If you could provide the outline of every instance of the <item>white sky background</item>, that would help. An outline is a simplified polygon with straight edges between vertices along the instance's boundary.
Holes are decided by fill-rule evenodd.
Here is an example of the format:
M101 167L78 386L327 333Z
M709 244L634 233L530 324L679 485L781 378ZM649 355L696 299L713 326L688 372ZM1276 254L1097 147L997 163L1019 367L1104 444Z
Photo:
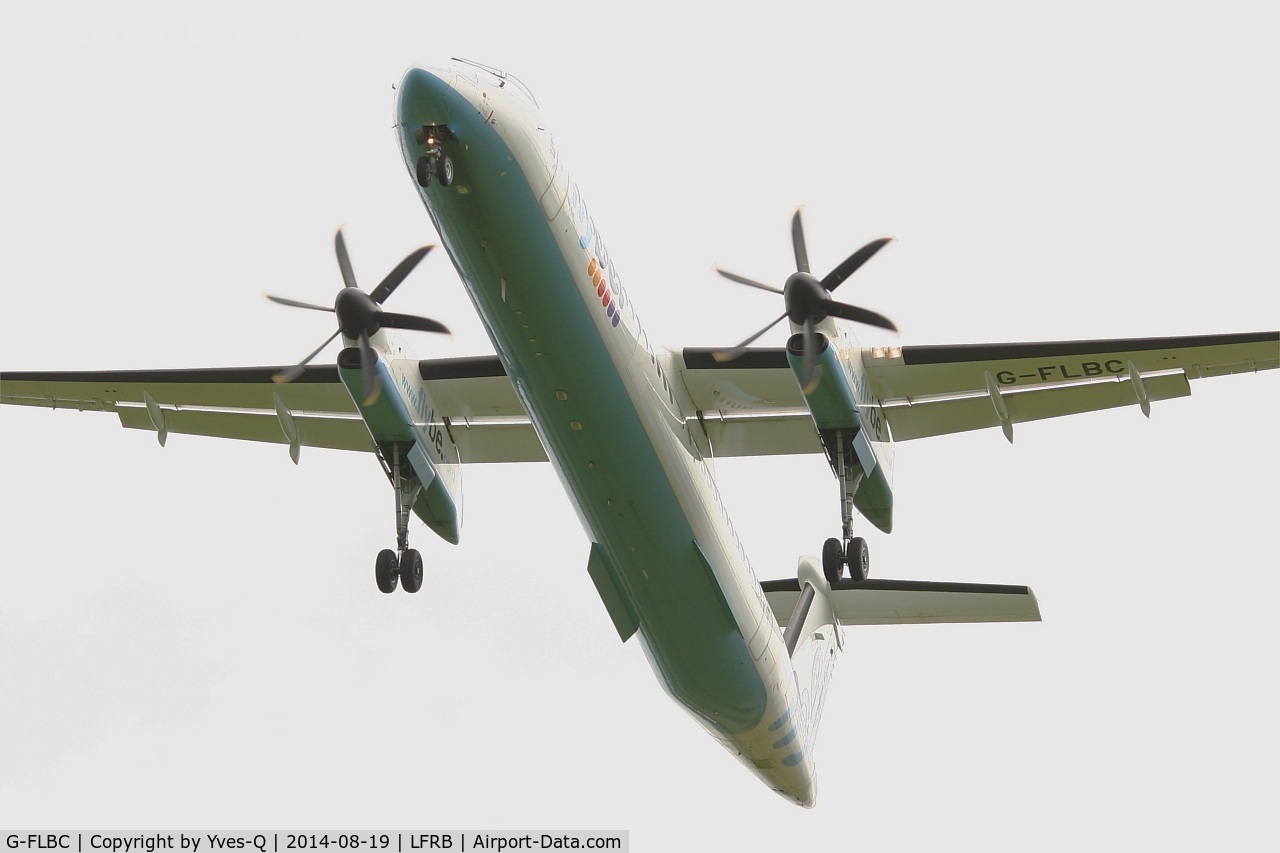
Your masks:
M899 445L895 534L868 533L875 576L1030 584L1041 600L1044 624L851 629L818 740L819 806L806 812L773 795L662 693L637 644L620 645L585 573L589 545L549 465L467 468L463 545L447 546L415 521L411 536L429 567L421 594L381 596L373 584L373 555L394 542L393 495L370 457L305 448L296 469L283 446L256 445L122 430L113 415L4 408L0 429L0 825L48 828L628 828L634 850L764 849L817 844L906 850L966 843L986 849L1231 848L1274 835L1276 518L1278 376L1193 382L1193 398L1157 404L1148 423L1135 408L1019 427L1012 449L997 430ZM792 270L787 219L804 203L814 268L828 268L875 235L900 238L839 294L897 319L904 345L1274 330L1280 323L1276 18L1257 4L1072 3L848 4L792 2L767 12L647 3L639 14L588 4L366 4L290 16L259 4L221 4L196 18L159 3L27 5L0 28L0 221L5 283L0 370L276 365L298 360L332 330L326 317L267 304L263 290L325 303L340 285L331 232L345 222L357 275L368 290L412 247L437 240L390 133L393 86L408 65L462 55L507 68L530 84L654 339L674 345L731 345L780 311L770 297L717 279L712 264L777 282ZM834 481L818 457L722 463L721 486L761 577L785 577L839 527ZM444 252L433 254L394 296L394 310L436 316L457 330L454 340L416 339L423 358L492 352Z

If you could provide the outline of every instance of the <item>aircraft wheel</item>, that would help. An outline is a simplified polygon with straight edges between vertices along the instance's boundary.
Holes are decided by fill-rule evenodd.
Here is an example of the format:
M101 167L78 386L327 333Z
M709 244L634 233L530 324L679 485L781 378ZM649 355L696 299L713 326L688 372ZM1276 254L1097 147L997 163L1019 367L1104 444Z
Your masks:
M388 549L384 549L378 553L375 569L375 578L380 591L388 594L394 592L398 584L398 566L396 553Z
M426 155L422 155L417 161L416 166L416 177L418 184L424 188L430 186L433 169L432 166L431 158Z
M452 161L447 155L440 155L436 169L436 174L441 186L452 186L454 179L454 169Z
M828 538L824 544L822 554L822 562L824 575L829 584L834 584L842 578L844 566L844 551L841 541L835 538Z
M851 579L855 581L865 580L869 574L869 553L866 540L861 537L855 537L847 544L846 557Z
M415 549L407 549L399 560L399 578L403 591L414 594L420 590L423 582L423 563L420 553Z

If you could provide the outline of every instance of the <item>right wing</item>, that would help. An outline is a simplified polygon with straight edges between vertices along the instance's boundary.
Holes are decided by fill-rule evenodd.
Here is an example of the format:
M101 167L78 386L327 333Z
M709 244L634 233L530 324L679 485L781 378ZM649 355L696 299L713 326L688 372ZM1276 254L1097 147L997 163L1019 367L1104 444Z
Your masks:
M902 441L1001 425L1010 441L1014 423L1137 404L1148 414L1151 402L1190 395L1189 380L1280 367L1280 332L1265 332L1206 336L944 346L919 346L890 350L863 350L871 392L879 401L894 440Z
M1057 342L864 348L861 354L867 380L866 396L874 398L895 442L1000 426L1010 438L1015 423L1136 404L1148 412L1152 402L1190 395L1189 380L1280 367L1280 332ZM686 415L700 420L717 457L822 452L822 443L782 348L749 349L733 362L717 363L712 350L687 348L680 353L677 366L696 411Z
M698 420L709 441L714 456L723 457L822 453L823 446L801 390L781 348L748 349L731 362L716 361L713 349L686 348L674 355L676 369L696 411L684 413L687 418Z

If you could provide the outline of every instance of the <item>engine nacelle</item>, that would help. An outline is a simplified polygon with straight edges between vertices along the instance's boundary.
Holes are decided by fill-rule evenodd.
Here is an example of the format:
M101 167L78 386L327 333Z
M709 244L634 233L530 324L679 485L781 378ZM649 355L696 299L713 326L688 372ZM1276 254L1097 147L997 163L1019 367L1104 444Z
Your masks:
M381 447L393 447L401 455L401 463L409 467L422 485L412 511L440 537L453 544L459 542L461 522L461 468L457 450L423 385L414 360L397 361L390 367L379 358L375 364L381 388L376 398L367 404L358 348L347 348L340 353L337 361L340 375L376 443Z
M887 533L892 531L892 490L885 466L881 464L856 399L851 378L842 366L835 350L824 335L818 333L818 357L820 373L816 387L804 397L833 466L841 459L853 454L862 470L862 477L854 494L853 503L860 513L879 529ZM805 379L802 335L796 333L788 341L786 352L788 362L798 382L803 386Z

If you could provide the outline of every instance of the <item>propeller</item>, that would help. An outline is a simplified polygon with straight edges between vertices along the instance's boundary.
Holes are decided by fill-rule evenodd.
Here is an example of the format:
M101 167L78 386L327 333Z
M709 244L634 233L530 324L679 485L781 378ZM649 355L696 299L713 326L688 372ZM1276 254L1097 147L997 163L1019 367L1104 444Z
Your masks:
M797 271L789 276L782 289L718 268L716 272L733 282L782 295L786 310L764 327L730 349L712 353L717 362L726 362L737 358L756 340L785 319L801 327L803 337L804 391L807 395L816 389L820 375L816 326L828 317L835 317L898 332L897 327L890 319L876 312L832 299L831 293L890 242L893 238L879 238L864 245L819 280L811 273L801 214L798 208L792 219L792 241Z
M360 290L356 282L342 232L340 227L335 236L335 251L344 284L331 307L266 294L269 300L285 306L335 313L339 327L318 347L296 365L275 374L272 379L279 383L292 382L304 372L308 363L340 334L357 341L361 357L362 382L365 395L364 405L371 405L380 395L380 383L375 367L377 357L370 343L370 337L383 328L391 328L450 334L449 329L437 321L424 317L385 311L380 307L434 246L424 246L407 255L368 295Z

